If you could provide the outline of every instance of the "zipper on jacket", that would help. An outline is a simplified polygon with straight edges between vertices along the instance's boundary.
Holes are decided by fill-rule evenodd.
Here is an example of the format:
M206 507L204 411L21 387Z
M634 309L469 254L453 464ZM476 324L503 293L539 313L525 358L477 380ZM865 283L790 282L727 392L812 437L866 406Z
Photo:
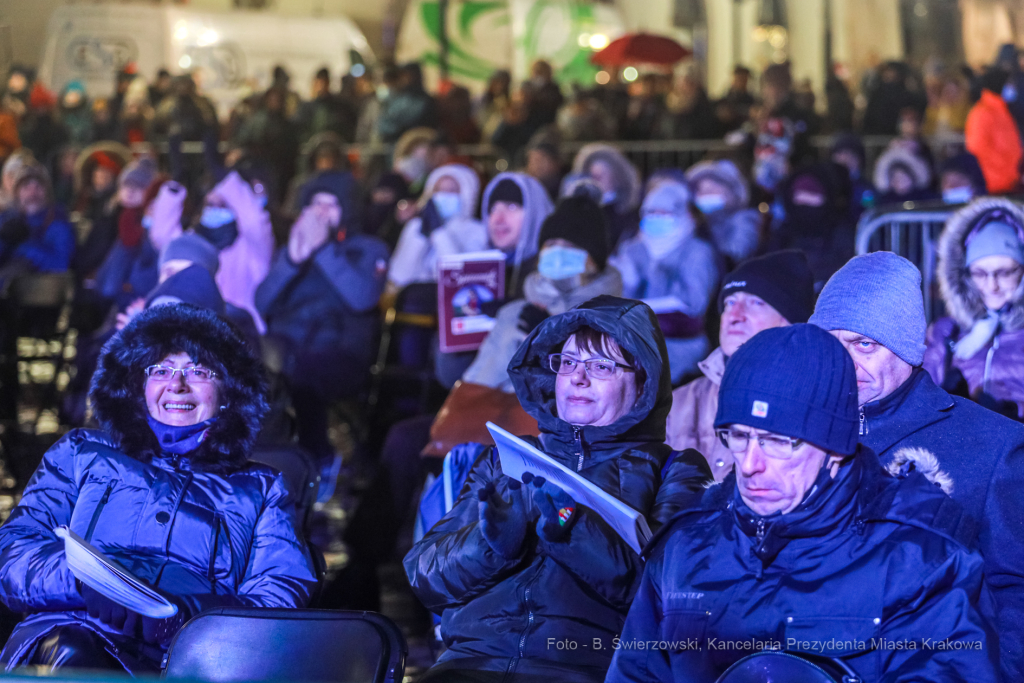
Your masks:
M216 561L222 518L220 513L215 513L214 532L208 570L208 579L211 585L211 591L215 593L216 581Z
M861 406L859 412L859 436L865 436L867 433L867 426L865 413L863 405Z
M990 394L990 386L992 364L994 359L994 355L999 346L999 339L997 335L993 340L992 345L989 349L986 355L982 385L983 392Z
M93 514L84 540L90 542L102 510L108 501L115 483L111 480L107 485L105 491L98 504Z
M573 426L574 439L574 443L578 459L576 471L581 471L584 463L584 450L582 440L582 427Z
M527 610L528 617L527 624L520 636L517 653L510 661L503 680L510 681L519 661L524 657L525 651L525 642L528 634L534 624L535 616L530 603L530 596L532 588L528 585L524 591L524 597L523 602Z
M765 528L765 518L759 518L757 524L756 536L758 541L759 546L764 540L766 531Z

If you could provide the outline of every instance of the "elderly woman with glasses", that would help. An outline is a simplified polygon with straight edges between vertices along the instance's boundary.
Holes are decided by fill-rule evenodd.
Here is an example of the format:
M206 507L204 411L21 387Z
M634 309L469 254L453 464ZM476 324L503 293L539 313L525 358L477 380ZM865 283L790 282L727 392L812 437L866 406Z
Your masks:
M550 482L524 474L521 482L504 475L496 452L489 448L480 456L451 512L433 527L405 558L405 567L415 593L428 608L442 616L441 633L448 648L424 681L536 681L542 676L562 682L602 682L613 655L613 639L620 632L644 565L640 557L602 518ZM665 423L672 399L667 350L654 313L641 302L601 296L541 323L522 344L508 369L521 405L538 421L541 436L533 442L550 457L644 515L651 515L661 472L672 451L665 443ZM690 460L694 486L711 479L705 460L694 450L677 456Z
M247 460L267 408L263 370L235 329L208 310L180 304L154 307L134 318L105 348L89 394L100 430L73 430L48 451L8 521L0 529L0 598L11 610L27 614L6 644L0 659L8 669L22 665L126 670L133 674L158 671L169 641L186 620L204 610L220 606L305 607L317 580L305 543L298 535L291 498L279 473ZM65 556L64 542L53 531L64 525L168 599L178 610L174 616L158 620L133 612L75 577Z

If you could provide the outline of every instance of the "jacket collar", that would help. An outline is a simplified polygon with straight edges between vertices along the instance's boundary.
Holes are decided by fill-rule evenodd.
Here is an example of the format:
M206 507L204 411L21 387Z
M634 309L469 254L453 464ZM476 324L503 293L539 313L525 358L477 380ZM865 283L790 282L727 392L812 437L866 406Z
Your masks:
M866 404L861 408L862 418L860 442L878 454L883 456L887 451L910 435L925 427L947 418L950 410L955 405L948 393L935 385L928 373L916 367L909 378L894 392L883 399Z
M725 366L727 360L720 346L718 347L706 358L698 363L698 367L703 374L716 386L720 386L722 378L724 374Z

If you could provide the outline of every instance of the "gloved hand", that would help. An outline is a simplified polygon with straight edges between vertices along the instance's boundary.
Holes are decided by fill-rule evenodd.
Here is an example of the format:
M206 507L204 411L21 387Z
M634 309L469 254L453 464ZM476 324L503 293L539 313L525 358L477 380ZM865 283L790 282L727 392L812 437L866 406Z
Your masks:
M535 476L529 472L523 472L523 483L534 486L533 496L534 506L539 514L536 528L538 536L542 539L549 542L557 542L565 539L575 519L577 505L575 501L559 487L546 481L544 477Z
M531 333L539 324L549 317L548 311L532 303L527 303L522 309L518 319L517 328L521 331L527 334Z
M188 619L189 616L182 603L171 597L171 601L178 605L178 612L172 617L161 619L149 617L130 611L122 629L123 633L131 637L138 638L151 645L167 645Z
M130 612L127 608L101 594L87 585L79 583L79 591L85 602L87 611L90 616L118 630L122 630Z
M508 560L520 555L525 538L527 526L527 511L523 499L522 483L509 477L507 485L511 499L505 500L497 491L495 482L490 482L483 488L478 491L480 529L485 540L492 550Z

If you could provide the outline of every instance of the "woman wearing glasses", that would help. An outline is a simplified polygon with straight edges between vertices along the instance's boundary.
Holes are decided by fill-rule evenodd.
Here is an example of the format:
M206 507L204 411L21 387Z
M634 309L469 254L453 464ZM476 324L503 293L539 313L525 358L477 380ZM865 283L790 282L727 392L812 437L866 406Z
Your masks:
M619 633L643 569L641 557L597 515L548 482L525 476L523 482L503 476L497 454L490 448L478 459L453 509L405 556L405 569L416 594L427 607L442 616L441 632L448 648L423 681L438 682L538 681L542 675L561 682L602 682L613 653L613 638ZM521 405L537 420L542 434L534 443L547 454L644 515L650 513L662 469L671 451L664 443L671 388L666 348L654 313L641 303L603 295L539 324L521 345L508 370ZM704 459L693 450L694 476L702 482L711 479Z
M267 408L262 368L236 331L210 311L182 304L153 307L136 317L106 345L89 394L100 430L73 430L47 452L18 505L0 531L0 598L11 610L28 614L9 639L0 659L8 669L25 664L126 670L133 674L158 671L170 639L186 620L204 610L220 606L303 607L317 581L304 543L297 537L291 500L280 475L247 460ZM176 604L176 616L155 620L127 609L77 580L65 558L64 543L52 530L63 524Z
M928 332L923 365L936 383L951 393L971 398L1014 419L1024 418L1024 285L1024 210L1018 204L1002 198L981 198L961 209L948 220L939 242L938 280L948 316L934 322Z

